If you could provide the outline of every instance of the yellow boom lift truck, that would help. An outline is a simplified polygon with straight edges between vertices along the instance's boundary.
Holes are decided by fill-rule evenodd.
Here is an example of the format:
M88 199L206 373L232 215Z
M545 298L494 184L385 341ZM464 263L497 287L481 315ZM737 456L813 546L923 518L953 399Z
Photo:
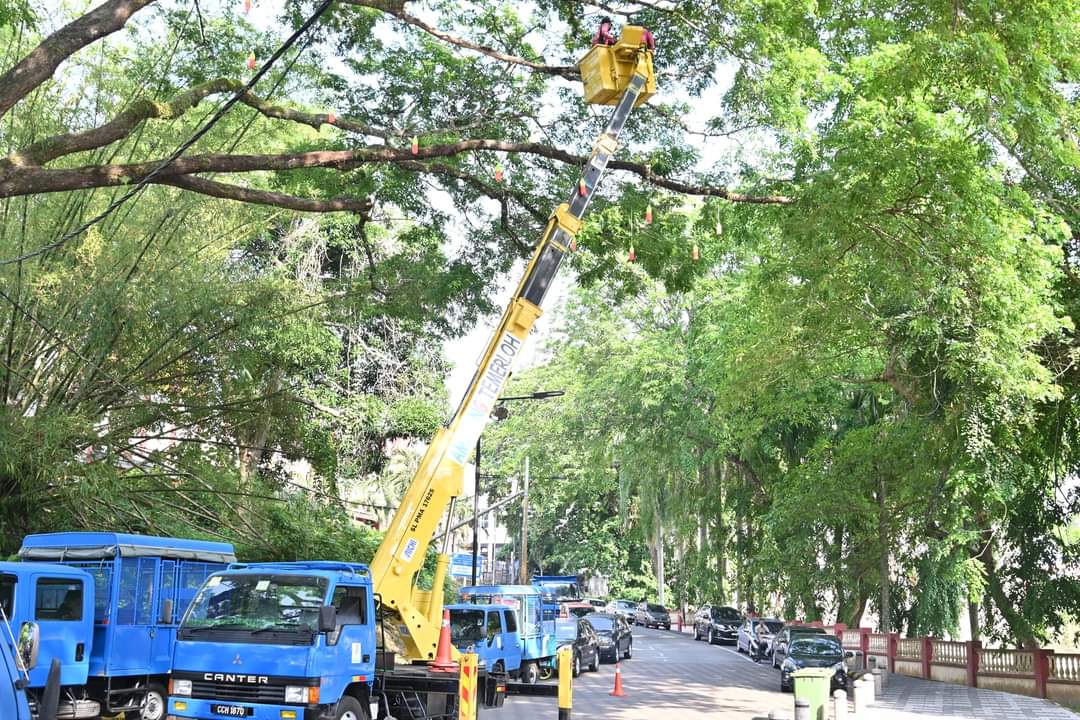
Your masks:
M597 140L570 199L554 210L511 300L493 334L452 420L434 436L371 564L372 582L385 610L392 613L403 642L407 659L417 664L435 659L443 614L443 587L449 563L446 545L438 556L432 591L418 590L415 580L442 517L450 518L456 500L463 492L465 463L487 423L516 357L541 312L542 303L582 223L582 219L618 145L618 138L631 111L656 93L652 52L646 44L647 30L639 26L624 26L616 45L594 45L579 63L586 103L615 106L607 126Z

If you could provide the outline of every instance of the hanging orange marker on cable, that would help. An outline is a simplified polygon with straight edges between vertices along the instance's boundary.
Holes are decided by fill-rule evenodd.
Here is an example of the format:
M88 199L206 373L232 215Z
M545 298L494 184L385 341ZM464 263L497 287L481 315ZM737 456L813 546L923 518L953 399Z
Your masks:
M652 208L650 203L646 208L645 215L645 224L651 224L653 220L653 213Z
M256 66L256 58L255 53L251 52L248 57L246 63L248 70L255 70Z

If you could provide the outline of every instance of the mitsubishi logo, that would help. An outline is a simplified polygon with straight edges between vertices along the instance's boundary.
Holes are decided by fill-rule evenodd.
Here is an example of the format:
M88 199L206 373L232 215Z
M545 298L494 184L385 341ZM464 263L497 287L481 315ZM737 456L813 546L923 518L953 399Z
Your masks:
M239 653L237 653L232 661L232 664L237 665L243 664L242 663L241 657Z

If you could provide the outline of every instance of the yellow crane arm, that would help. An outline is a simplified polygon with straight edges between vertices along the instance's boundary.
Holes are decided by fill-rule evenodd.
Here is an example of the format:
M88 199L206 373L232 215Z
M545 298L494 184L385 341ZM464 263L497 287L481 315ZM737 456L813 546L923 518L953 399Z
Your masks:
M553 212L520 282L491 339L462 400L450 422L434 436L370 566L375 590L381 595L383 607L394 610L401 619L400 629L409 660L418 661L434 659L441 622L443 582L450 559L441 553L432 592L415 588L415 579L442 516L463 491L465 464L484 428L518 354L541 311L541 304L575 235L579 232L583 215L617 145L617 139L631 110L652 95L656 88L651 53L642 43L644 28L627 25L616 46L595 46L581 62L587 102L616 105L606 129L598 138L572 197Z

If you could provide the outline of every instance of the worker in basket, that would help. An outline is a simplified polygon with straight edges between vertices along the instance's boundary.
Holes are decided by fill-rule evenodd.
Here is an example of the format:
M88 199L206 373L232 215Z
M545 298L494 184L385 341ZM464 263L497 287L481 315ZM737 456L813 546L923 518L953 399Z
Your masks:
M617 40L610 17L601 17L599 28L592 38L592 45L599 45L612 46L616 44ZM647 49L651 51L655 50L655 39L651 31L645 28L642 38L643 43Z
M600 21L600 25L592 40L592 45L600 45L611 46L616 44L617 39L613 31L611 18L604 16Z

